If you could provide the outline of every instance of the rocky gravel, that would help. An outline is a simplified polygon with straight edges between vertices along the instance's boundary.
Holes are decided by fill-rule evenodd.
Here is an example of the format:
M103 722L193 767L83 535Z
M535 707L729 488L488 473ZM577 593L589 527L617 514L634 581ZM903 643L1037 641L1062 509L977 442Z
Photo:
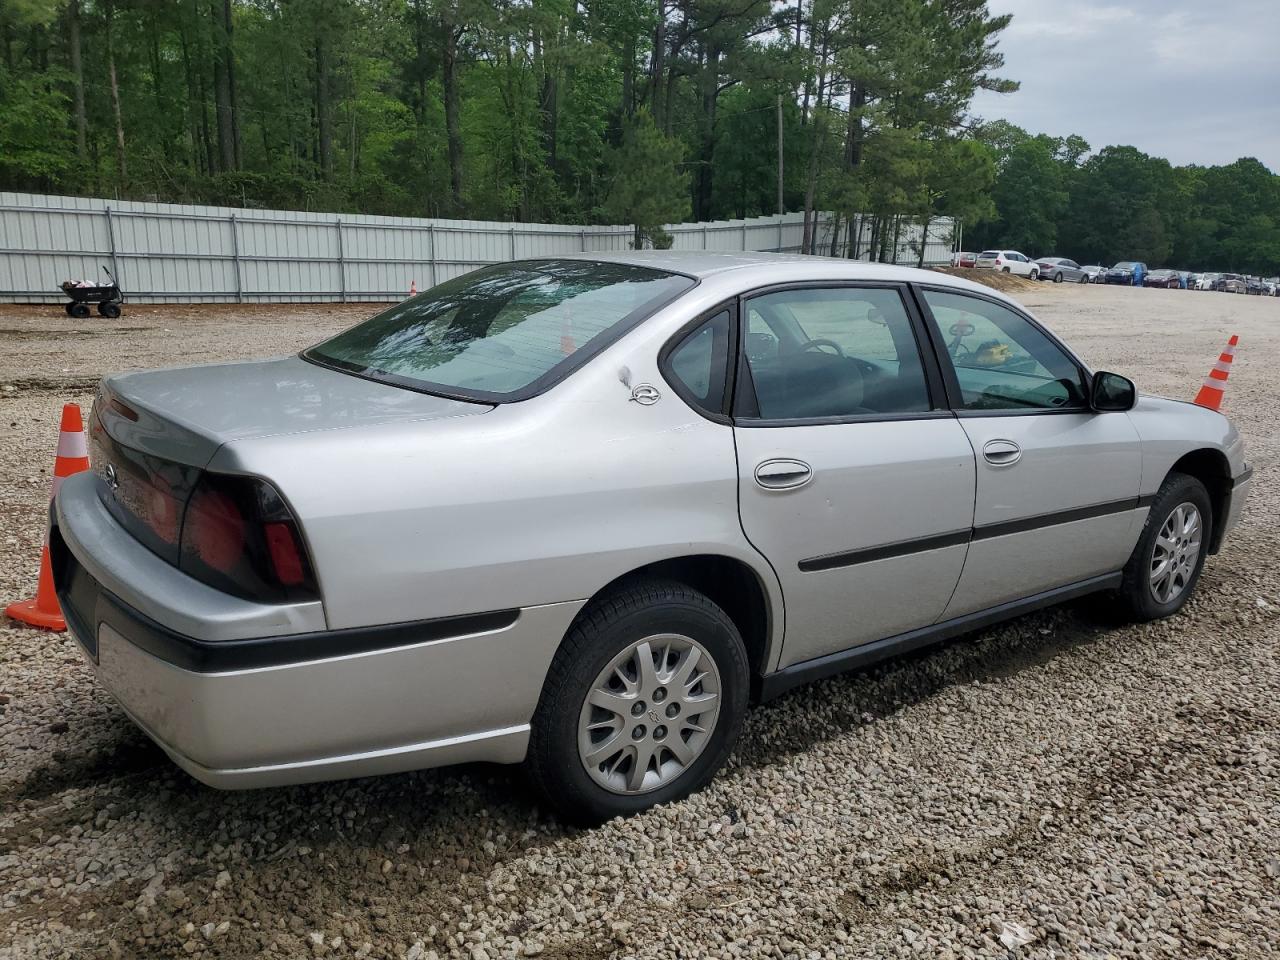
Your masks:
M1277 562L1280 301L1207 293L1042 285L1018 294L1095 365L1133 376L1145 391L1190 398L1231 332L1241 335L1225 406L1245 434L1256 477L1248 514L1224 552L1210 561L1195 599L1175 619L1132 627L1081 601L858 673L822 682L752 711L732 764L708 789L684 802L588 831L565 828L536 806L516 769L480 766L266 791L222 794L199 785L169 763L97 686L69 636L0 626L0 958L89 957L561 957L1027 957L1269 957L1280 951L1280 580ZM0 583L7 600L32 590L61 401L89 402L96 377L123 368L286 353L369 313L369 306L129 307L119 321L68 320L53 308L0 308L0 537L5 548Z

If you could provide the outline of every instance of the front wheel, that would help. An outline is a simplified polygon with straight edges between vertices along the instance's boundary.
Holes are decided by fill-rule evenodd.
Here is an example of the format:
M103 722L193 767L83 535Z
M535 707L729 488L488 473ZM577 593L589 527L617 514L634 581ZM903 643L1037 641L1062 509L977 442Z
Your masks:
M548 804L573 823L592 824L680 799L707 784L725 762L739 734L747 700L749 666L742 639L732 620L708 597L675 581L643 580L591 603L578 617L552 663L532 725L527 767L531 780Z
M1180 473L1171 473L1160 489L1150 509L1137 545L1124 570L1119 596L1122 604L1135 620L1144 621L1168 617L1175 613L1186 603L1196 586L1206 558L1214 523L1211 500L1203 483L1194 477Z
M1032 269L1029 275L1029 278L1034 281L1039 279L1039 271L1035 269Z

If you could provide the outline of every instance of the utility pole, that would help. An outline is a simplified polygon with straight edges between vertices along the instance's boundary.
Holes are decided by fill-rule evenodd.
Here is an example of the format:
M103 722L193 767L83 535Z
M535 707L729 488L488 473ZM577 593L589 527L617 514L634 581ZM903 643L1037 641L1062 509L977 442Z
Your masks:
M780 216L785 212L784 208L783 185L784 180L783 155L783 99L781 93L777 97L776 113L777 117L777 212Z

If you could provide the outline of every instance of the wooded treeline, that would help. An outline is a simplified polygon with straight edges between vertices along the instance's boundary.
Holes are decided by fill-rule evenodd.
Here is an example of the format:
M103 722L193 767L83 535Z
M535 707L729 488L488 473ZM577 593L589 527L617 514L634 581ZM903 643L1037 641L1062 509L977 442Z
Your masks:
M1040 257L1054 252L1085 262L1109 265L1124 259L1143 261L1154 267L1233 271L1264 276L1280 274L1280 178L1256 159L1246 158L1221 167L1176 166L1128 146L1109 146L1091 155L1089 144L1078 137L1033 136L1011 124L998 121L983 126L983 138L995 155L998 171L992 194L998 214L967 232L964 244L968 250L999 244Z
M1120 239L1212 257L1239 257L1280 219L1270 207L1253 209L1249 227L1216 198L1220 180L1241 196L1274 193L1276 178L1263 169L1146 174L1131 185L1077 137L1055 142L970 116L971 99L981 89L1012 92L996 42L1010 18L990 16L984 0L191 0L5 0L0 6L0 188L244 206L573 223L635 223L638 240L660 243L662 223L776 213L779 128L781 132L784 209L874 213L865 235L849 236L861 253L888 248L898 217L959 216L994 242L1023 244L1033 256L1068 242L1082 259ZM1087 181L1096 175L1116 190L1141 189L1133 204L1100 201L1090 208ZM1090 224L1092 211L1131 210L1140 225L1127 232ZM1229 236L1206 249L1193 248L1192 220ZM1034 190L1047 152L1054 172L1045 191ZM1185 202L1169 207L1162 191L1171 176ZM1270 178L1270 187L1236 185L1239 178Z

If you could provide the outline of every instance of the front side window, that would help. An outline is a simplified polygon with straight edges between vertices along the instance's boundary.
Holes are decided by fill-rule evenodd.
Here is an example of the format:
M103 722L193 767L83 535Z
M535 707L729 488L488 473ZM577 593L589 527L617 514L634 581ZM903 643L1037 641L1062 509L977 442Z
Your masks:
M980 298L934 290L922 291L940 331L960 387L962 408L972 410L1086 409L1087 401L1080 369L1060 347L1025 318L1003 306Z
M920 355L905 306L897 290L864 288L791 289L754 297L746 302L744 348L760 417L766 420L852 417L925 412L932 409Z
M321 363L412 388L500 401L528 396L598 337L606 341L633 322L692 287L692 279L658 270L617 263L564 260L527 262L488 267L444 283L391 308L305 352L304 357Z

